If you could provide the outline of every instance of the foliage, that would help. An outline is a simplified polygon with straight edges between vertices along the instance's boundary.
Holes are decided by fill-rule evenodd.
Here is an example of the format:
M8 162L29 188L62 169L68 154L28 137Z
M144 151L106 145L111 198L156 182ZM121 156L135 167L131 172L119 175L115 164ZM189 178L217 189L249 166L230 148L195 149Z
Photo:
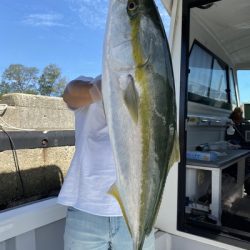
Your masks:
M0 94L12 92L31 93L37 93L36 86L36 85L38 78L38 69L35 67L27 67L23 65L19 64L12 64L3 72L2 79L2 80L0 84Z
M50 64L45 67L39 77L39 70L35 67L27 67L21 64L12 64L7 68L5 69L2 75L2 78L0 82L0 96L7 93L20 93L35 94L39 94L49 96L61 96L66 85L66 78L61 76L61 71L59 67L54 64Z
M51 64L47 66L46 66L43 71L38 81L39 85L39 91L41 95L45 95L49 96L51 95L55 96L59 96L61 95L66 84L66 79L61 77L61 70L55 64Z

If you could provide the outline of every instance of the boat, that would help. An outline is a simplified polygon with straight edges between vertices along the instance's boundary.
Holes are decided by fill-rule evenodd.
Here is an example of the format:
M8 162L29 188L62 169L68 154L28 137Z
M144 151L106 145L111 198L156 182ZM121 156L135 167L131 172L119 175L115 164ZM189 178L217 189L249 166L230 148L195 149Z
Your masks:
M155 226L156 250L199 250L203 249L214 250L231 250L250 249L250 200L249 195L250 141L249 104L241 106L245 119L240 125L236 124L230 119L230 115L235 108L240 106L239 80L237 72L243 70L250 70L250 0L161 0L171 18L169 37L169 43L175 79L177 107L178 113L178 128L181 158L171 169L167 179L160 210ZM66 208L56 203L58 188L48 186L48 190L31 196L35 199L28 199L10 206L4 207L0 213L0 250L63 250L63 236L66 212ZM74 145L73 124L69 124L66 130L60 130L55 126L50 132L43 128L38 131L6 131L8 136L4 131L0 132L1 143L0 148L0 158L5 151L10 155L15 151L19 156L19 151L36 149L48 160L50 150L67 147L72 150ZM0 115L5 112L4 117L18 109L18 102L32 97L11 95L0 100ZM54 181L60 186L63 180L63 170L49 164L48 173L53 173ZM50 114L44 109L44 119ZM53 105L60 102L58 98ZM15 149L10 141L14 142ZM33 107L29 101L29 107ZM238 147L236 141L240 141Z

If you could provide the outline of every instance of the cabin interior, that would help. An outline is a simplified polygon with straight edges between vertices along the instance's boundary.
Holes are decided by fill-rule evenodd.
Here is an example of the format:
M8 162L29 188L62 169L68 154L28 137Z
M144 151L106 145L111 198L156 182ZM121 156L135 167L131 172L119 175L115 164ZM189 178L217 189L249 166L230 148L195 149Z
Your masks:
M217 230L232 232L239 236L250 236L250 142L249 138L250 126L249 108L248 103L242 103L240 97L247 94L239 91L238 71L250 69L250 2L246 0L220 0L190 9L190 25L188 86L187 119L187 142L185 213L188 223ZM230 114L236 107L241 107L244 119L239 123L232 121ZM250 78L242 80L250 83ZM245 91L249 91L250 98L250 91L248 87Z

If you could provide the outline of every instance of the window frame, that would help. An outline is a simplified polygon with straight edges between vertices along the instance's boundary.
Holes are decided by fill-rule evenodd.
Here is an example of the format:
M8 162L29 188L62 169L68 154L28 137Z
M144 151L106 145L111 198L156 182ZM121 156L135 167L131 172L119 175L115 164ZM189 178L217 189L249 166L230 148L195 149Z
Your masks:
M196 39L195 39L190 50L188 59L189 58L190 58L195 46L197 46L210 56L212 57L212 61L210 69L211 69L211 75L209 80L210 82L208 88L208 94L210 91L212 82L213 70L215 61L216 59L218 63L224 70L225 68L226 78L226 86L227 102L221 101L208 97L197 95L199 94L192 93L188 91L188 101L199 103L218 108L226 109L227 110L231 110L232 108L230 94L229 72L229 66L220 58L200 42ZM190 72L190 67L189 69L189 74ZM189 66L189 61L188 64Z
M239 89L237 75L237 71L234 71L233 68L230 67L229 71L229 75L231 71L232 72L233 82L235 92L236 102L236 106L238 107L240 106L240 102ZM230 79L229 80L230 82Z

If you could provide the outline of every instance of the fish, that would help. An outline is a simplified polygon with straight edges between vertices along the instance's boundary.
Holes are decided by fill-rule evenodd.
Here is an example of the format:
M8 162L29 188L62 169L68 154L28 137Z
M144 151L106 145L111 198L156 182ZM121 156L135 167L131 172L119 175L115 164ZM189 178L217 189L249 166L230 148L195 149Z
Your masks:
M151 233L158 213L167 176L172 165L179 160L179 142L177 132L176 96L173 70L167 37L156 5L153 0L110 0L106 28L103 57L102 82L102 91L104 107L114 159L116 171L116 181L110 188L109 192L118 202L132 238L134 250L141 250L146 236Z

